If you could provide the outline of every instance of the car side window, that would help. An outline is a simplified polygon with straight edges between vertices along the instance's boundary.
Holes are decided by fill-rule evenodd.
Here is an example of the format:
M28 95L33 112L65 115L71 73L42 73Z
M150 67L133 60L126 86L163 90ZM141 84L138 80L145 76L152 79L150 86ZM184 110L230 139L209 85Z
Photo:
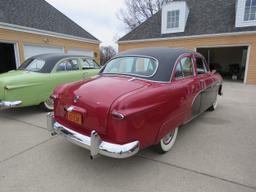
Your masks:
M203 74L207 72L207 67L206 69L205 63L203 59L199 57L196 57L197 72L198 75Z
M194 76L194 71L192 59L189 57L183 57L179 62L176 67L175 74L175 78L179 79L182 78L190 77Z
M87 58L81 58L81 61L82 69L99 69L99 67L93 59Z
M57 72L66 71L74 71L79 70L79 66L78 61L77 59L69 59L65 60L58 64L60 65L57 66L57 70L56 70Z
M175 76L175 78L180 79L178 78L183 78L184 77L183 74L180 62L179 62L176 67Z
M182 70L184 77L190 77L194 75L194 71L192 59L189 57L185 57L181 59L181 62L180 60Z

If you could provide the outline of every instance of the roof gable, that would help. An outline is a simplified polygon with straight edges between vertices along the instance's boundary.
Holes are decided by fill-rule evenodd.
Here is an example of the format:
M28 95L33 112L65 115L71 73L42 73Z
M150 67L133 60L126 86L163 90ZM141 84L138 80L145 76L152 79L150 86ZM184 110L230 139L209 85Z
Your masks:
M236 0L230 0L226 1L220 0L184 0L187 2L190 12L188 18L186 27L184 32L178 33L161 34L161 20L162 22L161 14L161 10L132 31L120 39L119 41L125 41L146 39L163 38L190 36L206 35L226 33L240 32L249 31L256 31L256 27L235 28L236 6Z
M0 0L0 22L12 24L32 28L52 32L73 36L78 37L85 38L91 40L99 40L96 38L81 27L62 13L55 8L44 0Z

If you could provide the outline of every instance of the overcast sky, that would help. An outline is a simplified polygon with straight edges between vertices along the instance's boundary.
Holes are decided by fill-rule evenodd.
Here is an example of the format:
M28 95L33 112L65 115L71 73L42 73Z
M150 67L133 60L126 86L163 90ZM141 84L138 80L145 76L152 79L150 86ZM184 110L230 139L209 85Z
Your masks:
M82 27L101 41L103 46L110 45L115 45L115 41L120 37L126 33L123 25L120 20L118 20L116 15L119 9L124 6L124 0L74 0L70 1L56 0L45 0L74 21Z

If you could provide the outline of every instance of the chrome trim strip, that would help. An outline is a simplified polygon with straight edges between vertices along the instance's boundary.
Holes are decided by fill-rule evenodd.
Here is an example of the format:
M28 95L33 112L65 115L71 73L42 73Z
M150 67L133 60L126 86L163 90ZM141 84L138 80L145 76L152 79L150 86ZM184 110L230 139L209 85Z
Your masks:
M124 116L122 113L115 111L113 111L112 114L113 117L117 119L122 120L125 118L125 114Z
M0 109L5 108L11 108L16 107L22 104L22 101L0 101Z
M90 150L91 154L91 158L95 158L99 154L110 157L120 159L127 158L132 156L136 154L139 150L139 141L135 141L130 143L124 144L123 145L106 142L101 139L99 135L96 131L92 131L90 137L85 135L83 135L70 129L66 127L54 120L54 117L52 113L48 113L47 118L47 123L48 129L52 131L53 133L58 134L62 136L69 141L79 146Z
M142 78L138 77L135 77L127 75L121 74L123 75L119 74L121 75L117 74L100 74L100 76L105 76L103 75L107 76L116 77L122 76L120 77L134 78L136 78L132 80L134 81L135 80L140 80L148 82L158 83L165 84L169 84L172 82L166 81L158 81L147 79Z

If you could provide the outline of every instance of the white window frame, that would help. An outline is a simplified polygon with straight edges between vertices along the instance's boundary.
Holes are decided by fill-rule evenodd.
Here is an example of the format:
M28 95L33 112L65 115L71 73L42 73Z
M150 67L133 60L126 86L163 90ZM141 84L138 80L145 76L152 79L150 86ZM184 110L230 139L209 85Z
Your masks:
M250 1L250 4L248 8L249 8L248 19L247 20L245 19L246 17L246 11L247 7L245 4L245 8L244 21L254 21L256 20L256 11L255 9L254 15L254 19L250 19L251 16L253 12L252 13L253 5L252 6L253 1L256 1L256 0L247 0L246 1L247 4L247 1ZM253 7L256 8L256 5Z
M256 19L254 20L245 20L245 15L246 1L248 0L239 0L237 1L236 14L236 27L243 27L256 26Z
M180 12L180 10L170 10L172 11L167 11L167 27L168 29L179 28Z
M184 32L189 12L189 10L186 1L172 1L163 6L162 11L162 15L161 32L162 34L175 33ZM173 11L179 11L179 16L178 27L168 27L168 12L172 12Z

